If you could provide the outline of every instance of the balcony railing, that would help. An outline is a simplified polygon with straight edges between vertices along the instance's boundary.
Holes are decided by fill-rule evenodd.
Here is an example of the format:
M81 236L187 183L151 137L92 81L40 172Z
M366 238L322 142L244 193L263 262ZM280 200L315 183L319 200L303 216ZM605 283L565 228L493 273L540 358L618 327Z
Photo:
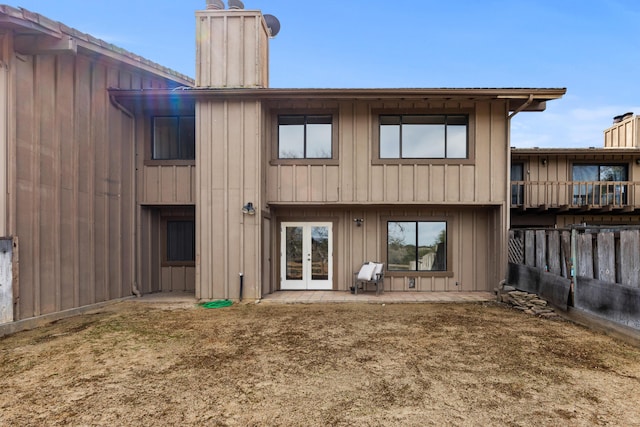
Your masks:
M636 200L640 202L640 183L625 181L565 182L558 181L511 181L511 204L512 208L531 209L606 209L627 210L640 209L636 204Z

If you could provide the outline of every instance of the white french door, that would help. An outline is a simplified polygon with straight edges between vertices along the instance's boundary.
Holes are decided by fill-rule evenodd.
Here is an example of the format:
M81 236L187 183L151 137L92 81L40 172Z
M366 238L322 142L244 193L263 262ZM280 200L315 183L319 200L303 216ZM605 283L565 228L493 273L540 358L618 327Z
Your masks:
M281 226L281 290L331 290L333 286L333 248L332 223L322 222L284 222Z

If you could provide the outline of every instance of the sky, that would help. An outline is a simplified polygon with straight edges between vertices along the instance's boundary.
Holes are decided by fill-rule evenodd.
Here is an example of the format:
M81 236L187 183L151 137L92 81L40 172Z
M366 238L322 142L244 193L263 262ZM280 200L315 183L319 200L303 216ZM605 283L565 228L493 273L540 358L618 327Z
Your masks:
M640 113L640 1L632 0L243 0L245 8L275 15L281 23L280 33L270 41L270 87L277 88L549 88L567 88L567 93L562 99L548 102L546 112L522 112L512 119L511 145L519 148L540 147L578 148L604 146L603 131L611 125L613 117L628 112ZM0 0L3 4L28 9L111 43L191 77L195 77L195 10L206 10L206 0Z

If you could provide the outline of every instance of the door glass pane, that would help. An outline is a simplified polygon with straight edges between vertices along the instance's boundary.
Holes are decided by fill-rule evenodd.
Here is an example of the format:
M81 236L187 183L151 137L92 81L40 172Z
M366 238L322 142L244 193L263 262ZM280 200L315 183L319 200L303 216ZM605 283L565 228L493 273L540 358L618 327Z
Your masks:
M511 163L511 189L512 205L522 205L524 202L524 188L523 184L513 183L513 181L524 181L524 163Z
M600 181L627 181L627 173L626 166L616 165L618 166L600 166Z
M328 280L329 276L329 232L328 227L324 226L311 227L311 236L312 280Z
M573 187L574 204L582 206L588 204L592 204L597 196L595 196L595 192L596 188L590 182L599 181L599 169L597 165L574 165L573 168L572 178L574 182L583 182L580 184L574 184Z
M303 276L303 227L286 227L286 280L302 280Z

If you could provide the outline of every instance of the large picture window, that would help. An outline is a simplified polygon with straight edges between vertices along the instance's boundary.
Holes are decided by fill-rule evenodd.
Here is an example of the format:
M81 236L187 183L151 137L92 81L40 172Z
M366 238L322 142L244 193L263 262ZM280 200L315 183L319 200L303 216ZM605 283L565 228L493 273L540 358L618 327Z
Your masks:
M380 115L380 129L379 154L380 159L468 159L468 116L464 115Z
M195 117L191 116L157 116L153 118L153 133L152 160L191 160L195 159Z
M433 271L440 272L447 271L447 221L387 221L387 270L392 271Z
M332 115L282 115L278 117L278 159L333 159L332 146L333 131L332 126Z
M192 220L167 220L166 225L166 261L169 263L195 263L195 222Z

